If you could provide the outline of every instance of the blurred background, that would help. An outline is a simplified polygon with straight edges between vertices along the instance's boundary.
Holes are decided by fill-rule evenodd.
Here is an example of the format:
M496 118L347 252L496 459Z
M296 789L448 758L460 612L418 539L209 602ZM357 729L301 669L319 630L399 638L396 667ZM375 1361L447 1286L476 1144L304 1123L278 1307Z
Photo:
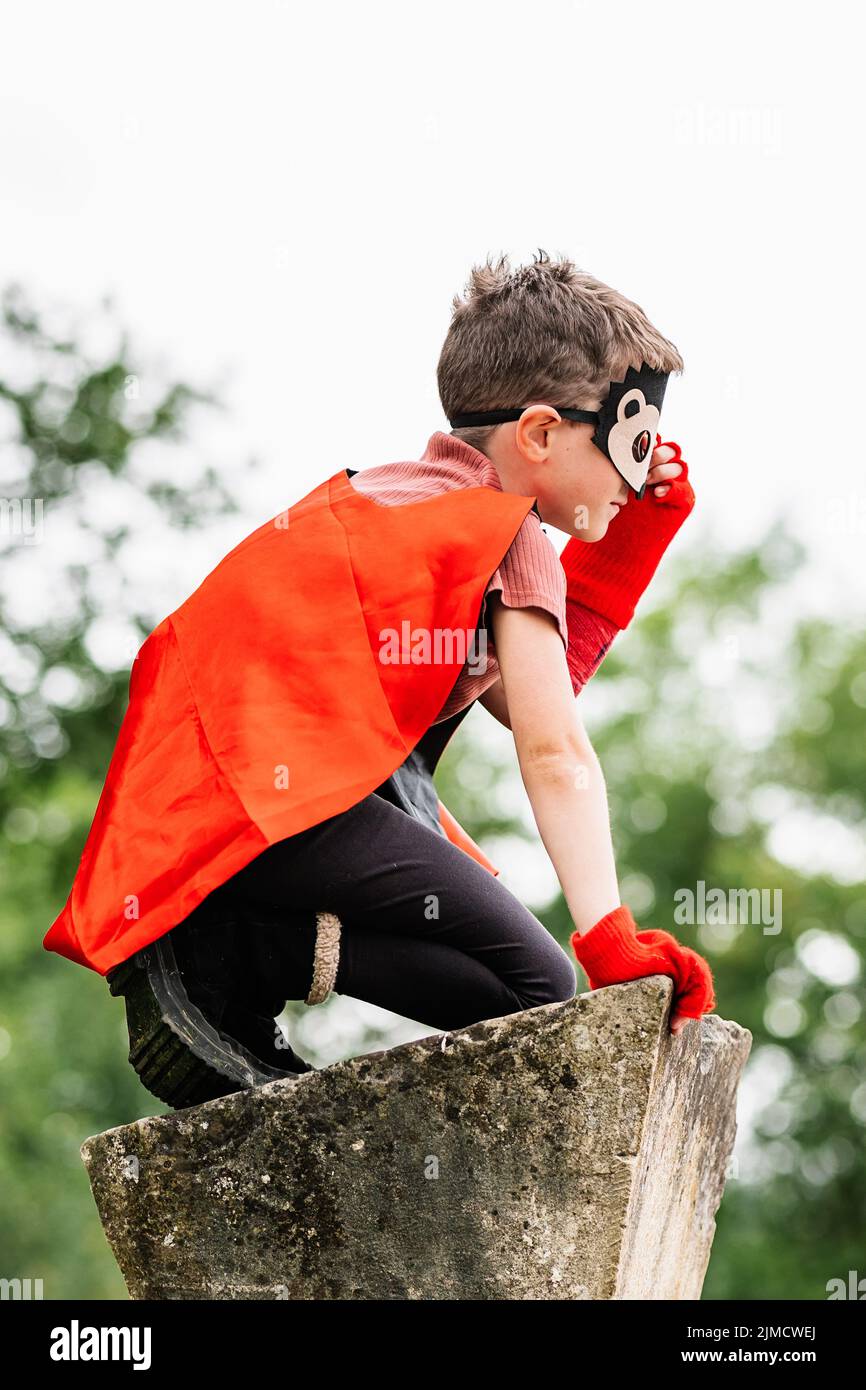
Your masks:
M739 1098L738 1135L703 1297L823 1300L829 1280L864 1270L866 1078L863 971L866 948L866 627L863 616L866 487L855 383L862 377L864 295L855 169L863 137L858 46L847 31L850 7L789 5L732 3L712 13L685 4L443 3L421 13L387 2L316 10L268 0L246 6L34 2L14 15L0 100L0 223L2 227L0 375L0 1277L43 1278L46 1298L127 1296L97 1218L78 1148L86 1136L163 1110L128 1067L124 1010L99 975L42 950L42 939L67 897L126 705L130 665L144 637L243 536L337 470L418 456L443 419L434 374L454 295L488 253L565 255L639 302L687 364L668 386L661 437L680 442L698 502L627 629L579 701L607 778L622 896L643 926L673 930L712 963L720 1012L755 1036ZM522 788L510 733L474 707L436 773L440 796L502 869L502 877L567 948L571 925ZM314 1009L290 1004L285 1022L300 1053L316 1065L425 1035L425 1027L342 996ZM676 893L757 890L769 912L676 926Z

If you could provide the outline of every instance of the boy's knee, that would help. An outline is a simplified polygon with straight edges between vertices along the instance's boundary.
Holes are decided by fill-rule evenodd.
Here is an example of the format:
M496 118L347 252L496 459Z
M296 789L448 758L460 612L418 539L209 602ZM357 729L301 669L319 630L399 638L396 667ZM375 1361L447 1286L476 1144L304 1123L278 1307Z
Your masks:
M574 997L577 991L577 976L575 967L563 951L560 959L555 959L546 975L544 982L537 990L533 991L533 997L525 1002L524 1007L529 1008L547 1004L565 1002Z
M574 997L577 991L577 974L576 969L566 954L563 951L561 968L555 972L551 981L552 994L550 1002L565 1002Z

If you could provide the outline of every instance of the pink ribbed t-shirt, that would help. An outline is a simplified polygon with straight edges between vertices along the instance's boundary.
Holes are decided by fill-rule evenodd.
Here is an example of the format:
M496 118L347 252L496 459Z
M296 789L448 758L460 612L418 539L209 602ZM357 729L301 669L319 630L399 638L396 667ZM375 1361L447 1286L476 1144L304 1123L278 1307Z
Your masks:
M383 464L356 473L350 480L354 487L381 505L400 505L460 487L487 486L502 491L496 468L487 457L463 441L440 431L432 435L420 460ZM485 626L488 594L500 590L503 603L510 607L539 606L554 615L566 651L569 639L566 618L566 579L557 551L542 528L541 519L534 505L487 585L478 622L479 630ZM465 663L435 723L441 722L477 699L500 675L492 640L488 632L486 644L486 670L470 669L470 662Z

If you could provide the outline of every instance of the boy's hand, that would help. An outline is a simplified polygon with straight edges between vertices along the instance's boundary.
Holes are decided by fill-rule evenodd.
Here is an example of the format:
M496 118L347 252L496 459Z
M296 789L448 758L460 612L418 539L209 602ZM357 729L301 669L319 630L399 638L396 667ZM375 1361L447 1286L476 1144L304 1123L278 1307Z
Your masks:
M689 1015L681 1014L674 1008L671 1013L670 1020L670 1033L675 1034L680 1033L691 1019Z
M674 999L669 1022L670 1032L679 1033L689 1019L697 1018L716 1007L711 970L707 962L693 949L680 943L672 934L662 930L638 931L629 907L622 905L607 914L582 936L576 930L570 938L574 954L586 973L592 989L642 978L654 974L666 974L674 980Z
M637 603L650 581L668 545L693 508L695 496L688 477L688 464L682 459L679 444L663 442L658 434L645 492L640 501L632 494L601 540L590 544L574 536L566 545L560 557L567 580L567 600L593 610L622 629L630 623Z
M672 479L681 475L683 468L679 452L679 446L667 443L655 445L652 456L653 461L648 472L647 487L653 489L656 497L663 497L669 490L669 484L659 485L666 479ZM657 440L661 437L657 435Z

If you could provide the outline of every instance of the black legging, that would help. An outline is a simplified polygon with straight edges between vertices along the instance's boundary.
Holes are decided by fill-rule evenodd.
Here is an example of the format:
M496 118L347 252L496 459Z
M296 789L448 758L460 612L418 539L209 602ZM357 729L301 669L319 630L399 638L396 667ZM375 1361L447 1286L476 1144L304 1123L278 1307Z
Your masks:
M244 935L258 967L284 999L304 1000L312 984L316 912L331 911L341 920L340 953L334 991L366 1001L437 1030L447 1031L548 1003L567 1000L576 993L576 966L539 920L487 869L430 827L375 792L347 810L267 848L209 898L231 906L242 923L246 907L250 924ZM280 926L256 939L255 913Z

